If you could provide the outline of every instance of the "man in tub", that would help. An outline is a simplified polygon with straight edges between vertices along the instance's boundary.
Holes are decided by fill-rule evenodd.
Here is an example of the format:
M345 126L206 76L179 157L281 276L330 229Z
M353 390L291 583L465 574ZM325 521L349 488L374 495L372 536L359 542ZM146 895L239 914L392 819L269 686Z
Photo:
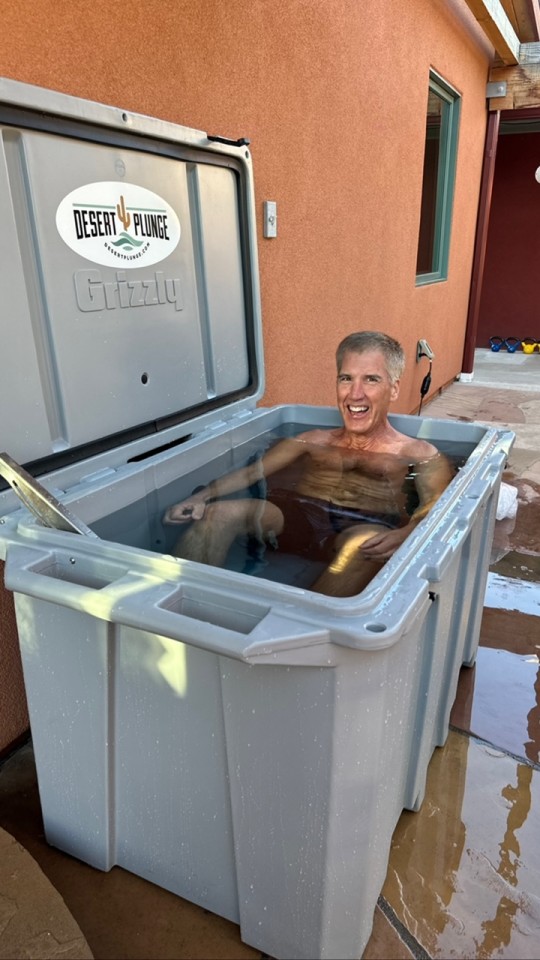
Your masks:
M337 347L337 403L343 425L333 429L315 429L278 442L257 461L220 477L167 510L163 522L189 526L175 548L176 556L222 567L233 542L238 535L249 535L281 551L324 561L327 565L309 589L340 598L359 593L436 502L454 475L446 458L429 442L401 434L388 421L389 404L397 398L405 361L403 349L397 341L381 332L363 331L348 335ZM266 499L250 498L248 488L262 481L266 484ZM410 505L411 478L415 504Z

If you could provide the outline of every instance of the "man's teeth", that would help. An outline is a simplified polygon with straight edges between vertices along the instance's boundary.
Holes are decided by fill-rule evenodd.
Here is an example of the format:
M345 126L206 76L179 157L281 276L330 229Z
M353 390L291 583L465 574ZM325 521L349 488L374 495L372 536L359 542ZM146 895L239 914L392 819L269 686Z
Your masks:
M367 412L368 408L367 406L354 406L350 405L349 410L353 413L358 413Z

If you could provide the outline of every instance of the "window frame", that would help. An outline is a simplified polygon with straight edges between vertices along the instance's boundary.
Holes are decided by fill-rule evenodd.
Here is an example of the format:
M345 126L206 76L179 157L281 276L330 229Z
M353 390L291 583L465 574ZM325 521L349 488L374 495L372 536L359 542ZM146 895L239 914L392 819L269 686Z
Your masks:
M434 71L430 69L428 89L428 94L433 93L441 99L443 104L440 133L439 155L437 173L432 264L433 269L425 273L416 273L416 285L420 286L448 280L449 255L457 161L459 126L461 107L461 94ZM424 167L423 165L422 184L422 197L424 189ZM420 222L417 249L417 259L420 239Z

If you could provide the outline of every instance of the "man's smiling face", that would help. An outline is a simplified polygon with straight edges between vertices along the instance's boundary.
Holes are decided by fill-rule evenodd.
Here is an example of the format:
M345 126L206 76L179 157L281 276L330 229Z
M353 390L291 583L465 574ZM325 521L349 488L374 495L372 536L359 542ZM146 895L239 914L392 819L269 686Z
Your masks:
M346 352L337 379L337 403L346 431L355 434L365 436L376 435L386 428L388 411L390 403L397 398L399 391L399 381L391 381L386 366L384 355L378 349L361 353Z

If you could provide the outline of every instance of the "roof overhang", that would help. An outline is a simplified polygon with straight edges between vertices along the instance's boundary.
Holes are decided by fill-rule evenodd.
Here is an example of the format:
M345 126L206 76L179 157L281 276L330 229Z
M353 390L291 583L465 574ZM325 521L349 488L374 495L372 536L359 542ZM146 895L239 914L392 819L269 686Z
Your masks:
M520 62L520 46L540 41L540 9L538 0L464 0L494 48L495 52L494 66L515 65Z
M540 8L538 0L464 0L493 46L495 53L490 73L487 94L490 110L511 110L531 108L540 106Z
M466 0L467 5L492 44L498 59L505 65L515 65L519 62L520 44L520 38L507 12L507 7L511 8L514 15L514 7L518 4L518 0L472 0ZM526 0L519 0L520 7L526 7Z

